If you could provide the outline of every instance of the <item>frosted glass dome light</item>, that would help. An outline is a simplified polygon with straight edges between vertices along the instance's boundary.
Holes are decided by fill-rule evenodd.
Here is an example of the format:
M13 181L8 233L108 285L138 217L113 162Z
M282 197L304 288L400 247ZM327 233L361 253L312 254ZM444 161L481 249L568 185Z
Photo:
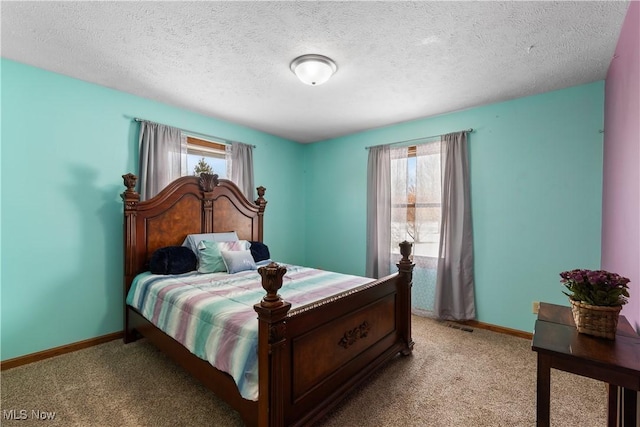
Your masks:
M337 66L334 61L327 57L321 55L309 54L298 57L291 62L290 68L302 82L309 85L316 86L325 83L337 70Z

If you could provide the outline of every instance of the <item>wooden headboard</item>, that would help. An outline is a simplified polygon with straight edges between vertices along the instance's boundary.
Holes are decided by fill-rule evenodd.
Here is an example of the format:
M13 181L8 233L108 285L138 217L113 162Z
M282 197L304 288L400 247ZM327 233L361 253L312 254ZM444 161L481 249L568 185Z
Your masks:
M254 202L249 201L234 183L225 179L218 179L218 175L204 174L200 176L187 176L175 180L154 197L145 201L140 201L140 195L135 190L137 177L131 173L122 176L127 189L122 195L124 203L124 274L125 296L134 277L147 269L148 260L156 249L167 246L181 245L188 234L192 234L235 231L242 240L263 241L263 216L267 202L263 197L266 191L265 187L257 187L258 199Z

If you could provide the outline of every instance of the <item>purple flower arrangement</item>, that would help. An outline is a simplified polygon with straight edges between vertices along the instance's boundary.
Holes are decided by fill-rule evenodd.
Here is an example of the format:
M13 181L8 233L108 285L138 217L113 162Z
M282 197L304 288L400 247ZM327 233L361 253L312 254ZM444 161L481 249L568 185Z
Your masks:
M620 306L626 303L629 296L628 287L629 279L620 275L602 270L576 269L560 273L561 280L559 281L572 293L562 292L574 301L596 306Z

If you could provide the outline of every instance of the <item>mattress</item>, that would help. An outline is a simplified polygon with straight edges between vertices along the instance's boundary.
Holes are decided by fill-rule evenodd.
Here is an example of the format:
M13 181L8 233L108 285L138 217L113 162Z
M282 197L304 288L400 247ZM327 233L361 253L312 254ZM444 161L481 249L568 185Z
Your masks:
M127 304L136 309L148 320L187 348L191 352L220 370L232 375L243 398L254 401L258 399L258 364L257 355L258 327L257 314L252 307L266 295L261 283L261 277L257 271L251 270L233 274L223 273L202 274L195 272L178 275L155 275L148 272L138 275L134 280L127 296ZM298 266L281 264L287 268L279 294L295 308L302 306L370 282L373 279Z

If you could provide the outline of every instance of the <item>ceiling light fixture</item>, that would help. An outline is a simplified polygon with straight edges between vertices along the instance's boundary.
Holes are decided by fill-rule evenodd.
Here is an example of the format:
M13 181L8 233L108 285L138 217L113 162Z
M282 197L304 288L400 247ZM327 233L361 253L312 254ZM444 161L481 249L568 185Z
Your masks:
M337 70L337 66L333 60L325 56L313 54L308 54L297 57L291 62L290 67L293 73L305 84L316 86L325 83Z

